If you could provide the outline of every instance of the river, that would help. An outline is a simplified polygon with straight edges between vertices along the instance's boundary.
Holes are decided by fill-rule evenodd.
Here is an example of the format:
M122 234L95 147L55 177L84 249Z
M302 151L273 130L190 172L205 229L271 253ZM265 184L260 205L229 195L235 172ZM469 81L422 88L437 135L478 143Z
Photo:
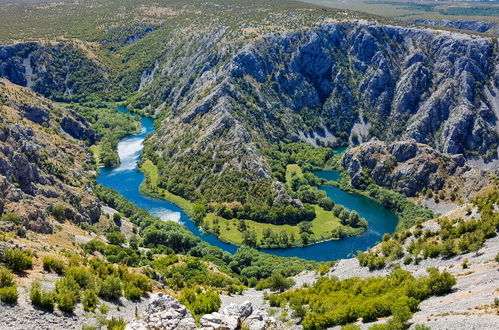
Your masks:
M165 221L176 221L181 223L197 236L209 243L231 253L236 253L237 246L220 241L214 234L202 232L188 216L177 206L167 201L151 198L140 193L138 188L144 179L144 175L138 170L137 164L140 159L143 148L143 142L146 136L154 131L153 120L147 117L141 117L141 133L123 138L118 145L118 152L121 162L119 167L111 169L102 168L98 177L98 183L114 189L130 201ZM365 250L373 246L376 242L380 241L384 233L392 233L395 229L398 220L395 214L373 201L361 195L346 192L336 187L328 186L323 186L319 188L324 190L332 200L350 210L355 210L368 221L368 227L363 235L318 243L305 247L296 247L281 249L261 250L275 255L289 257L299 257L305 259L320 261L334 260L351 256L358 250ZM318 176L330 180L337 180L340 174L335 171L322 171L314 173Z

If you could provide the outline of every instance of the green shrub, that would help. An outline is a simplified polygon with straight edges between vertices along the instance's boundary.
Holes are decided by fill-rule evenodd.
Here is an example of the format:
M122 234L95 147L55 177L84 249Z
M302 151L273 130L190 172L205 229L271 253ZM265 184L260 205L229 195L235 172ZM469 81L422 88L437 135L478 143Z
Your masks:
M52 207L51 213L56 219L60 221L65 219L66 217L65 207L62 205L56 205Z
M57 294L57 300L58 308L62 311L68 313L73 313L77 299L70 291L64 291Z
M4 249L4 254L2 259L6 267L14 271L22 271L27 269L31 269L33 264L32 257L25 252L21 250L17 249Z
M19 225L22 223L22 219L17 215L14 213L8 212L2 216L0 220L2 221L9 222L14 224Z
M221 300L216 293L212 291L207 291L209 292L200 293L196 298L193 303L190 304L190 310L196 315L202 315L218 311L221 305Z
M16 287L14 286L10 286L6 287L1 287L0 290L0 301L5 302L3 303L13 304L17 302L18 296L18 292Z
M451 292L453 287L456 283L456 279L448 272L444 271L440 273L437 268L430 268L426 270L429 274L429 280L428 285L430 290L433 295L443 295Z
M140 301L143 291L132 284L127 284L129 285L125 285L124 290L124 295L126 299L133 301Z
M15 286L14 277L11 271L7 269L3 268L0 268L0 288L8 287Z
M82 302L83 308L85 312L94 312L96 307L98 303L98 299L97 294L92 290L88 289L83 292L82 297Z
M125 241L125 236L120 232L111 232L113 233L108 233L106 236L106 238L111 245L120 245L124 243Z
M282 292L290 288L295 284L294 280L285 278L282 274L278 273L274 273L269 277L265 279L260 280L256 287L257 290L267 289L271 289L273 291L277 291Z
M40 283L36 281L32 283L30 295L30 299L33 305L39 307L43 309L51 312L54 310L55 300L55 294L51 292L48 292L41 290Z
M100 288L99 293L100 296L106 299L111 299L115 300L119 299L122 295L122 284L119 278L118 278L114 276L110 276L103 281Z
M62 275L64 271L64 262L61 260L56 258L50 257L46 257L42 259L43 263L43 267L45 271L50 272L54 272L60 275Z
M109 330L124 330L126 326L126 322L123 319L119 318L112 317L111 319L106 322L107 328Z
M57 294L61 294L67 292L74 296L76 300L79 299L80 287L74 278L70 276L66 276L56 281L55 286L55 290Z
M90 270L84 267L80 266L72 267L67 267L65 270L65 276L73 278L79 286L80 288L85 289L95 289L95 277Z

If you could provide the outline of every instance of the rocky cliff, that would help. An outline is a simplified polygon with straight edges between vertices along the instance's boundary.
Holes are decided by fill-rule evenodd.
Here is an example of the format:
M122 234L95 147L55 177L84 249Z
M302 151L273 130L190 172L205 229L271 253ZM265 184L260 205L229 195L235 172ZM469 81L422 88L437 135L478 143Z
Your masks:
M87 149L75 138L96 137L83 119L69 112L25 88L19 87L1 78L0 86L0 210L4 213L12 212L18 215L26 228L37 232L48 233L53 232L53 224L56 216L60 220L69 219L77 223L85 222L90 223L96 222L100 216L100 202L91 192L88 178L92 174L85 165L90 159ZM3 230L8 230L11 224L3 223Z
M493 22L473 20L434 20L422 19L413 20L415 23L436 26L440 26L458 29L490 34L499 35L499 24Z
M492 39L451 32L439 32L418 28L411 28L356 21L327 23L301 30L266 34L246 42L228 44L223 29L207 32L202 40L186 40L194 55L178 56L158 65L155 80L142 90L142 96L155 112L165 111L166 115L150 142L156 154L162 156L166 175L190 166L193 158L204 159L212 167L211 174L232 170L244 171L247 178L269 178L270 170L258 147L268 142L305 141L315 144L359 143L374 137L388 141L410 139L430 146L439 152L483 158L489 160L497 157L498 136L497 117L498 112L497 89L499 78L496 47ZM205 175L200 172L193 177L193 182L202 188Z
M85 44L75 41L62 41L60 42L29 42L0 46L0 76L5 78L16 84L27 87L51 99L61 101L74 101L83 100L88 96L95 93L101 93L109 90L108 72L105 66L97 60L96 56Z
M466 165L463 155L453 155L441 153L426 145L417 143L413 140L409 140L392 143L388 143L377 140L372 140L357 147L349 148L342 159L342 164L350 176L352 185L357 188L365 189L368 184L372 182L402 193L410 197L429 191L437 193L444 190L449 191L446 197L455 199L459 196L469 196L472 192L476 192L489 183L488 174L476 168Z

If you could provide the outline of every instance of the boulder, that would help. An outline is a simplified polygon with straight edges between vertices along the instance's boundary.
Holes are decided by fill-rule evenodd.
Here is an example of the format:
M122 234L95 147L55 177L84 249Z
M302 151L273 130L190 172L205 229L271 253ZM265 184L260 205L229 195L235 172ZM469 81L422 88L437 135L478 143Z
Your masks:
M125 329L130 330L143 330L147 329L162 330L174 329L177 330L189 330L197 328L194 320L191 314L184 305L180 304L175 298L163 293L156 293L151 296L150 300L145 312L145 316L143 320L137 320L127 324Z

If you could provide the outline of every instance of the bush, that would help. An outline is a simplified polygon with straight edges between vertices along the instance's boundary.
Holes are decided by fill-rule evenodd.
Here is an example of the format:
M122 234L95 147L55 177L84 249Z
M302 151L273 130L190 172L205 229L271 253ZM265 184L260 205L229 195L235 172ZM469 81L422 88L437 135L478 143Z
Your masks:
M118 278L114 276L110 276L103 281L100 288L99 295L104 298L107 299L117 300L118 299L122 296L122 284L119 278Z
M65 273L66 277L70 277L73 278L81 289L94 289L95 287L95 277L91 272L90 270L84 267L79 266L77 267L68 267L65 269Z
M282 274L278 273L274 273L269 277L260 281L257 285L256 288L258 290L266 289L270 289L273 291L277 291L282 292L290 288L295 284L294 280L285 278Z
M93 290L88 289L83 292L82 297L82 302L83 308L85 312L94 312L94 311L97 306L98 302L98 298L96 294Z
M133 301L140 301L143 291L132 284L127 284L129 285L125 285L124 291L124 295L126 299Z
M48 292L41 290L40 283L35 281L32 284L30 295L30 299L33 305L39 307L43 309L51 312L54 310L55 300L55 296L52 292Z
M14 286L7 286L9 287L4 287L0 288L0 301L5 302L3 303L13 304L17 302L18 296L18 292L16 287Z
M9 222L13 224L19 225L22 223L22 219L17 215L14 213L8 212L2 216L0 220L2 221Z
M456 279L449 273L445 271L440 273L437 268L430 268L426 270L429 274L429 280L428 285L430 290L433 295L443 295L451 292L453 287L456 283Z
M77 301L76 297L69 291L64 291L62 292L57 294L57 298L58 308L62 311L68 313L73 313L74 309L75 309L75 305Z
M66 217L65 207L62 205L56 205L52 207L51 213L56 219L60 221L65 219Z
M207 291L209 292L200 293L196 298L193 303L190 304L190 310L196 315L202 315L218 311L221 305L221 300L216 293L212 291Z
M0 269L0 288L8 287L15 286L14 277L11 271L7 269L1 268Z
M112 317L111 319L106 322L107 328L109 330L124 330L126 326L126 322L123 319L119 318Z
M33 264L32 257L23 251L18 249L4 249L3 261L6 267L14 271L22 271L27 269L31 269Z
M60 275L62 275L64 271L64 266L65 268L63 261L59 259L51 257L47 257L43 258L43 267L45 271L50 272L54 272Z
M124 243L125 241L125 236L120 232L111 232L113 233L108 233L106 236L106 238L111 245L120 245Z

